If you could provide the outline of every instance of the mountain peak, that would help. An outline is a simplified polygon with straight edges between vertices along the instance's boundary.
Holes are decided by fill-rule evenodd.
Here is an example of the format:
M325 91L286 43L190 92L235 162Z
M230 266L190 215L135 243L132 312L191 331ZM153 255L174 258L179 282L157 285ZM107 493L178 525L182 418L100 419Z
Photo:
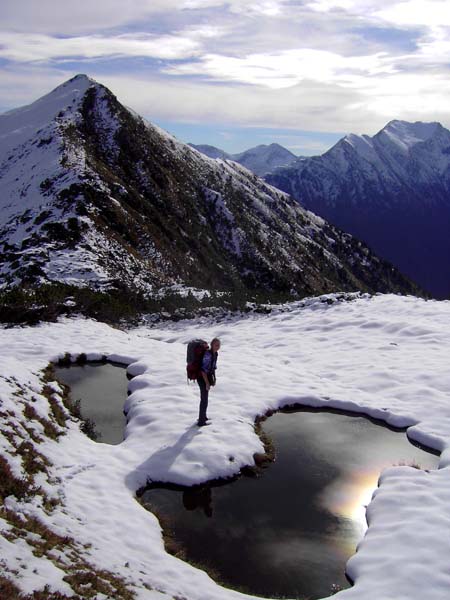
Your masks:
M288 150L283 146L278 143L274 142L271 143L266 146L269 148L283 149L281 150L286 151Z
M96 81L83 74L79 74L61 84L47 94L30 104L0 115L0 132L1 148L3 152L7 152L11 148L23 143L35 135L37 131L46 126L62 113L76 111L87 90L93 86L101 87Z
M87 89L93 86L100 87L101 85L93 79L84 74L79 74L67 80L55 88L49 93L42 97L29 106L33 106L50 102L59 102L65 105L68 99L71 101L76 98L83 96ZM61 110L65 107L61 106Z
M79 73L64 83L66 83L78 81L86 81L86 80L90 82L97 83L96 81L87 75L82 73Z
M328 152L332 154L341 150L344 144L351 146L356 153L372 161L376 159L376 146L380 144L384 146L393 146L407 154L413 146L419 143L424 142L432 138L441 131L445 131L442 125L438 122L410 122L402 120L390 120L378 133L372 137L368 135L361 135L350 133L336 143Z
M401 148L405 150L409 150L415 144L426 141L435 135L443 126L438 122L411 122L399 120L391 120L375 137L379 138L388 137L390 141L394 143Z
M207 159L158 128L133 115L104 87L83 74L71 79L34 103L0 118L0 135L12 146L2 165L0 189L0 244L3 248L0 264L0 287L24 281L31 285L57 281L69 286L89 286L97 290L113 289L151 295L156 288L176 283L208 289L239 290L291 293L306 295L334 290L413 291L414 287L359 243L303 209L290 198L231 161L215 161Z
M222 159L228 159L232 156L221 149L211 145L207 144L197 144L189 143L189 146L195 149L206 156L215 159L219 158Z
M302 205L367 243L373 249L438 297L442 298L450 296L450 239L448 235L450 216L449 190L450 186L450 131L437 122L413 122L393 120L374 136L350 134L340 140L323 155L297 161L290 167L271 174L265 179L300 201Z
M204 144L200 145L190 144L191 146L205 155L215 159L219 158L224 159L229 159L242 165L256 174L261 176L281 166L286 166L294 161L297 157L291 152L276 142L268 144L261 144L236 154L229 154L220 149L213 146Z
M255 173L261 176L281 166L286 166L294 161L297 157L288 150L279 144L275 143L264 144L253 147L241 153L233 155L232 159L238 162Z

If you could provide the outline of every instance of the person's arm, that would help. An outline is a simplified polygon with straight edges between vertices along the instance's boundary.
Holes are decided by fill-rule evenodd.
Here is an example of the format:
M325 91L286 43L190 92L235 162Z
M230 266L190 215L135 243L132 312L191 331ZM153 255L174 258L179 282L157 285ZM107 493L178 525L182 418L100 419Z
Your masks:
M204 373L206 372L202 370L201 373L202 376L206 386L206 390L209 391L211 386L210 385L207 373Z
M206 353L203 358L202 362L201 375L204 381L206 386L206 390L209 391L210 387L210 383L209 381L208 374L207 374L211 364L212 357L207 353Z

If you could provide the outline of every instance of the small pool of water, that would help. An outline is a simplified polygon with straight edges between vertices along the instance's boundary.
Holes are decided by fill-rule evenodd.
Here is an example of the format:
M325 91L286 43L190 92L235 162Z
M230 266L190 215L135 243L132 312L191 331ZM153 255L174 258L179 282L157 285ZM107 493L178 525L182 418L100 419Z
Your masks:
M126 419L123 413L124 404L127 397L127 387L126 366L108 363L88 363L83 365L72 365L68 367L55 366L56 378L71 387L71 396L73 401L80 400L80 407L83 417L92 420L95 425L95 431L99 434L98 441L110 444L118 444L123 441Z
M220 582L259 596L318 599L349 585L345 577L345 565L366 530L365 509L376 486L380 472L386 467L397 464L415 464L424 469L437 469L438 457L410 443L405 434L364 417L336 412L302 409L277 413L264 423L264 431L272 438L276 451L276 461L268 465L257 478L242 477L230 484L176 490L147 489L140 498L144 505L162 515L175 539L183 549L187 560L212 571ZM116 445L122 441L126 421L123 408L127 393L126 367L106 363L89 363L81 366L55 367L57 378L71 387L72 400L80 400L81 414L94 422L103 442Z
M277 413L265 422L264 429L273 440L276 450L276 461L266 467L259 478L242 477L235 481L221 486L179 490L147 489L140 498L148 508L163 516L175 539L184 550L186 559L215 573L220 582L260 596L297 598L323 598L335 591L349 586L344 574L346 561L354 552L366 529L365 510L383 468L397 464L416 464L425 469L437 469L438 457L410 443L404 432L398 432L364 417L333 412L302 410Z

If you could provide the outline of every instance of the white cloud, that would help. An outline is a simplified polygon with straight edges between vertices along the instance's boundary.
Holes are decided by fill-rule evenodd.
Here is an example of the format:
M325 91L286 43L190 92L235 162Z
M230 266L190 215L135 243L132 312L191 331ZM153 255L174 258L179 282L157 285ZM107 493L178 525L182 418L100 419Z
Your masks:
M271 17L279 15L282 13L284 2L275 0L265 0L257 2L234 2L231 9L235 12L244 12L248 13L259 14Z
M180 35L192 39L216 39L225 35L225 34L230 32L230 28L222 25L210 24L201 24L195 26L187 27L181 31L180 30Z
M384 25L388 24L395 27L408 28L438 28L450 26L450 13L448 0L327 0L312 0L305 5L311 10L321 13L327 13L340 12L359 19L361 24Z
M102 75L91 71L90 75L110 88L124 104L131 107L151 121L167 121L216 125L222 130L223 126L257 127L325 132L350 132L374 134L392 118L415 120L440 120L445 126L450 127L450 106L448 102L450 91L450 81L438 74L427 77L411 74L392 75L387 74L380 78L356 79L345 88L337 84L327 84L305 80L300 84L286 89L278 89L218 83L213 85L203 82L153 76L146 78L126 74ZM31 102L74 74L50 68L32 68L24 65L7 72L0 80L0 93L6 109ZM324 146L310 147L307 152L326 150Z
M328 12L335 9L344 9L346 10L354 8L355 4L354 0L314 0L307 4L308 7L319 12Z
M359 15L359 17L365 20L370 19L376 11L385 6L388 7L392 5L392 1L388 0L312 0L306 4L307 7L315 11L324 13L327 12L335 12L339 11L348 13L354 15Z
M0 4L0 21L2 28L23 32L58 33L64 32L68 34L92 32L120 26L145 20L153 16L166 16L176 17L176 13L187 11L197 12L220 7L232 13L273 16L280 14L288 0L128 0L78 0L71 2L64 0L2 0Z
M399 76L381 78L383 79L362 82L358 83L358 92L364 99L354 105L359 109L364 109L387 119L394 117L409 120L439 120L450 125L450 109L448 101L450 90L450 80L443 74L436 73L424 74L404 73Z
M199 53L200 48L199 43L192 38L172 35L164 35L158 36L141 33L106 36L97 35L61 38L42 34L13 33L1 32L0 57L20 62L29 62L72 58L87 59L107 57L147 57L165 59L177 59L191 57Z
M0 7L0 21L4 30L53 33L66 33L94 31L105 28L114 27L147 16L151 10L151 0L128 0L124 2L120 0L77 0L70 3L64 0L2 0ZM157 1L154 3L162 8L162 2Z
M307 79L323 83L345 82L352 79L354 73L364 73L369 76L382 73L393 72L394 68L382 53L369 56L345 57L329 51L303 48L270 54L255 54L240 58L216 55L207 55L202 57L200 61L168 67L165 72L175 75L206 75L211 78L224 81L229 80L243 83L260 85L276 89L291 87Z
M374 12L374 16L378 17L393 24L400 26L410 26L433 27L450 26L450 9L448 0L409 0L401 2L395 2L390 4L385 8Z
M261 88L220 84L213 85L185 80L171 80L156 78L147 80L123 76L102 76L101 80L110 87L120 100L151 120L168 120L192 123L211 123L260 127L289 128L324 131L351 131L350 125L354 120L358 120L360 111L348 111L345 106L355 99L354 91L347 92L334 86L309 83L288 89L266 89L262 92Z
M3 29L21 32L33 32L61 34L73 34L99 31L145 20L154 15L175 14L179 11L190 9L207 8L224 4L224 0L83 0L76 0L68 2L67 0L1 0L0 7L0 22Z
M67 73L59 70L36 66L31 68L20 65L11 69L3 69L0 79L0 97L1 99L0 112L20 106L28 104L50 91L68 78Z
M292 134L281 134L277 132L276 137L277 142L290 150L295 154L306 155L316 155L321 154L331 148L332 142L321 139L315 139L306 135ZM264 143L271 143L274 138L266 133L258 136L259 137L264 137Z
M91 74L102 73L95 60L106 64L108 59L118 57L140 57L158 60L142 61L148 78L123 72L97 78L110 86L125 102L151 118L163 120L330 131L351 131L373 133L391 118L438 120L450 125L448 70L450 13L447 0L314 0L305 3L294 0L165 0L80 0L70 4L61 0L1 0L0 21L4 33L0 38L0 57L14 61L14 68L4 68L0 87L5 107L32 100L69 76L55 69L66 61L89 62ZM113 72L115 65L109 64L103 71ZM29 80L23 76L28 68Z

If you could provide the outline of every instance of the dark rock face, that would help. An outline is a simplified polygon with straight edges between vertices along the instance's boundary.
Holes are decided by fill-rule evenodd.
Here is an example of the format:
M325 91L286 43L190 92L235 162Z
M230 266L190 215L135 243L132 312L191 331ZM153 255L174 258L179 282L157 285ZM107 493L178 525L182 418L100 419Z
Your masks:
M340 228L363 240L379 255L391 261L398 268L438 298L450 297L450 237L448 233L450 224L450 132L438 123L408 123L401 121L392 121L374 137L350 135L340 141L330 150L321 156L298 160L293 166L278 170L266 177L267 181L290 194L304 206L322 216Z
M8 150L0 159L0 171L5 174L3 196L8 216L0 224L0 243L3 247L0 277L4 286L24 282L34 286L46 281L68 282L97 289L120 288L151 295L156 288L174 283L208 289L229 290L265 290L306 295L353 290L416 293L420 290L390 265L374 256L365 245L306 211L296 202L235 163L216 161L205 157L122 106L108 89L84 76L77 76L32 105L0 118L0 132L7 136L18 118L24 123L28 118L29 138L10 141Z

